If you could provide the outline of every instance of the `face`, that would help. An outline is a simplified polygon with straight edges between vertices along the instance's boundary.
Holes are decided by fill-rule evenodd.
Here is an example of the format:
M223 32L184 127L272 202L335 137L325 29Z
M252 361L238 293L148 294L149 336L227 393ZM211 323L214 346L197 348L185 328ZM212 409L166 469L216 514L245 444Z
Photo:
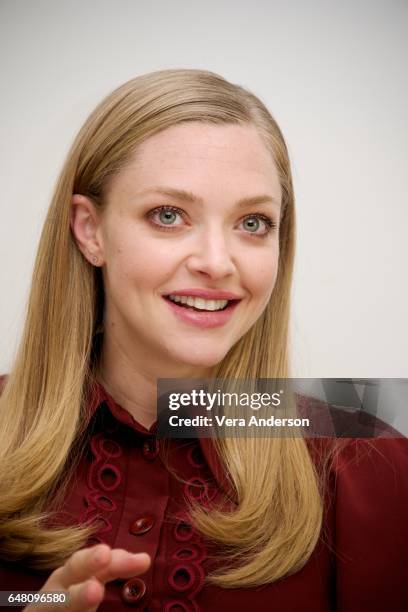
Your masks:
M216 126L195 122L175 126L153 136L139 147L132 161L112 180L106 195L106 204L96 233L102 261L106 303L104 333L113 335L116 344L126 348L127 354L159 368L165 364L191 366L201 372L219 363L238 340L253 326L264 310L271 296L277 276L279 252L279 222L281 191L276 168L271 155L253 126Z

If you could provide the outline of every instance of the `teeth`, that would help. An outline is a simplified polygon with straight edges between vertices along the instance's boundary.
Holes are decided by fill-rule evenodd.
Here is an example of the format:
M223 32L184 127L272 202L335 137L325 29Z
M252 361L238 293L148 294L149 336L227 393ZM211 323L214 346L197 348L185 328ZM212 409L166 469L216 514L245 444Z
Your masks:
M228 300L206 300L202 298L190 296L185 296L169 295L168 298L172 301L178 303L185 304L200 310L216 311L224 308L228 304Z

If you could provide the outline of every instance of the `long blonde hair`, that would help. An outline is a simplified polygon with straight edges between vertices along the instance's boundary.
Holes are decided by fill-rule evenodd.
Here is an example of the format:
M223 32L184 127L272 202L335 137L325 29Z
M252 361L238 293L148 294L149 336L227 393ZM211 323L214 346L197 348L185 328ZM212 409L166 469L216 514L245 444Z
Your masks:
M42 233L34 270L25 325L19 348L0 402L0 554L3 559L19 560L36 569L54 568L85 543L92 530L89 526L48 528L46 508L51 496L67 480L71 467L70 458L79 454L84 445L84 411L92 388L99 349L95 337L103 317L103 287L100 271L89 264L78 249L70 230L70 205L73 192L89 196L97 206L103 206L103 196L109 181L130 158L138 144L159 131L183 122L198 121L214 124L250 124L255 126L272 155L278 171L282 192L282 212L280 228L280 256L277 280L270 302L259 320L231 350L213 373L219 378L285 378L289 377L288 330L294 247L295 217L293 188L287 149L280 129L262 102L250 92L208 71L179 69L159 71L135 78L114 91L96 108L78 134L59 178ZM220 545L234 563L206 579L225 588L257 586L274 581L298 570L306 563L318 541L322 522L322 502L318 476L304 440L294 438L228 438L217 443L216 447L237 495L237 508L232 512L194 510L191 517L197 529Z

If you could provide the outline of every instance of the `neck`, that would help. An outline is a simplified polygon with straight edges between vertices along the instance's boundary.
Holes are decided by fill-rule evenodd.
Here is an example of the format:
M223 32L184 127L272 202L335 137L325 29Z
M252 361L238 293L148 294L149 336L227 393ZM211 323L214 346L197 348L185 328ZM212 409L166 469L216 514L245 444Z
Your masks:
M162 362L152 359L137 352L131 351L111 337L104 337L99 365L97 372L97 378L107 391L120 406L129 412L138 423L149 429L157 419L157 378L205 378L210 376L211 369L193 366L187 364Z

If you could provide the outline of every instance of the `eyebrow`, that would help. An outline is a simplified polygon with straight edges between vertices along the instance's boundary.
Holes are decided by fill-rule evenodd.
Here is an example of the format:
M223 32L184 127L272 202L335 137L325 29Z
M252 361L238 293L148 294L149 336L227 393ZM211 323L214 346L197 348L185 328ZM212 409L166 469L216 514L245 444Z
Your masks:
M204 202L202 198L189 191L167 187L162 187L158 186L138 193L138 197L151 194L158 194L178 199L180 201L187 203L198 203L202 205ZM269 203L276 205L280 205L280 201L268 194L262 194L255 196L245 197L239 200L235 205L240 208L267 203Z

